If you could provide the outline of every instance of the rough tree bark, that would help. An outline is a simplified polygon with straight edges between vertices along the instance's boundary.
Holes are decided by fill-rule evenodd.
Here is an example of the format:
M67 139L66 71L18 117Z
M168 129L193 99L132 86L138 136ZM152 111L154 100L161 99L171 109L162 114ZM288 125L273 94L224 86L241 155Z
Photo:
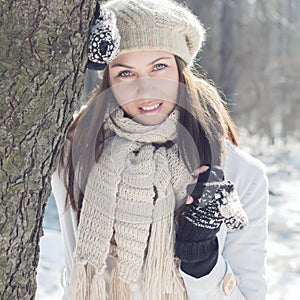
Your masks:
M56 164L56 159L68 125L82 89L85 54L85 44L89 22L92 15L94 4L93 0L11 0L1 1L0 10L0 76L1 80L0 91L1 98L0 113L0 134L1 138L0 175L1 189L0 212L0 298L4 300L21 299L34 299L36 284L35 279L39 256L39 240L42 234L41 227L45 203L50 193L49 177Z

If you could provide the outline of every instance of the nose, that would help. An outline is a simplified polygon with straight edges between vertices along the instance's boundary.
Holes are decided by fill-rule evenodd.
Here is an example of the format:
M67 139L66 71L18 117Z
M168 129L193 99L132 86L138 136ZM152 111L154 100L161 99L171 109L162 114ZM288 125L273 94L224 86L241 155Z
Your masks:
M147 76L139 76L141 77L137 78L135 83L137 96L143 98L151 96L156 89L155 87L156 83L155 80L157 79Z

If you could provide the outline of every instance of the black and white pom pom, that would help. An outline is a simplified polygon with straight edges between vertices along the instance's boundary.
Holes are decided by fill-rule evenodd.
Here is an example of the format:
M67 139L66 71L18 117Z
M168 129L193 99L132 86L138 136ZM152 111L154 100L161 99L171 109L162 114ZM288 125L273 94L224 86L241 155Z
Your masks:
M90 31L88 46L88 54L89 64L90 62L94 63L96 69L101 69L105 68L106 64L114 59L118 55L120 47L120 35L118 29L116 25L116 17L112 11L101 8L97 2L96 10L93 22L91 26Z

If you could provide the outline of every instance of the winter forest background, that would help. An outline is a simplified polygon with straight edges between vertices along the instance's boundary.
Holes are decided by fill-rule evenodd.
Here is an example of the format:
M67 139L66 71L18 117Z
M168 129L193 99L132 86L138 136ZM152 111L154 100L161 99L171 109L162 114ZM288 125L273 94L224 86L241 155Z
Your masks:
M208 29L207 42L201 54L200 64L203 65L208 75L225 94L230 108L235 119L239 125L244 127L251 133L265 135L271 143L281 140L287 141L290 136L299 138L300 117L300 81L300 0L250 0L246 1L232 0L225 1L219 0L206 0L202 1L192 0L187 2L199 16L201 20Z
M48 201L43 222L44 234L40 241L41 253L36 249L39 238L43 212L50 192L49 177L55 166L55 160L69 121L82 93L85 50L80 44L86 36L87 17L92 15L93 0L83 1L48 1L2 1L0 11L0 79L1 83L0 132L2 137L0 163L0 179L2 190L0 205L0 299L33 299L28 296L35 289L33 277L38 263L37 289L36 300L57 299L61 298L60 276L63 264L63 253L56 208L52 196ZM207 30L206 42L199 56L199 69L222 91L231 113L239 128L241 146L266 163L270 184L270 192L268 258L268 278L270 285L269 300L293 300L299 298L300 288L300 153L300 83L300 0L186 0L187 5L197 14ZM10 42L6 42L9 36L14 36Z

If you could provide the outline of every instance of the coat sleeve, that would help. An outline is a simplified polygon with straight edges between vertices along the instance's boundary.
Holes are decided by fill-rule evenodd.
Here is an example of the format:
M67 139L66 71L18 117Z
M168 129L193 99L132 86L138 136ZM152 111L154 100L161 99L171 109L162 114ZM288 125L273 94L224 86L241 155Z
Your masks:
M241 231L229 232L226 227L222 225L218 238L220 247L218 260L216 265L209 275L196 279L181 271L190 300L208 299L249 300L266 300L267 286L265 277L266 259L267 221L268 189L268 182L264 166L257 160L231 145L227 152L228 156L225 165L225 174L228 179L234 182L241 200L244 209L249 219L249 225Z
M77 227L76 214L69 205L67 208L65 204L66 198L66 190L63 182L59 176L56 170L52 176L51 181L52 192L54 196L56 203L58 212L61 231L62 236L63 240L64 251L65 265L65 285L64 287L65 295L68 288L71 269L72 266L73 254L76 245L77 231ZM64 295L64 299L66 299Z

